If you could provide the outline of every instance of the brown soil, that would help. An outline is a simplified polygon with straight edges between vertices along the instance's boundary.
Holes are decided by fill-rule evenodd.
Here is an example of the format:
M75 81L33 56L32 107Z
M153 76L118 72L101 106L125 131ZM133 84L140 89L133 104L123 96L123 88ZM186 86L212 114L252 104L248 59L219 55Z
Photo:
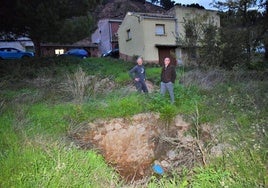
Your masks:
M197 140L191 136L184 136L184 133L189 129L190 125L184 121L181 116L177 116L172 123L168 130L166 130L157 113L145 113L136 115L130 118L117 118L109 120L97 120L91 123L81 126L78 130L74 130L71 136L76 143L82 148L87 149L98 149L107 162L113 166L126 181L132 181L140 179L147 176L152 173L151 167L153 163L160 163L166 172L185 166L191 168L195 162L202 162L202 156L197 143Z
M148 92L151 93L155 91L157 89L158 89L151 81L147 80L145 81L147 82L145 82L148 89ZM128 85L127 88L128 91L133 92L137 91L135 86L134 83L132 83Z

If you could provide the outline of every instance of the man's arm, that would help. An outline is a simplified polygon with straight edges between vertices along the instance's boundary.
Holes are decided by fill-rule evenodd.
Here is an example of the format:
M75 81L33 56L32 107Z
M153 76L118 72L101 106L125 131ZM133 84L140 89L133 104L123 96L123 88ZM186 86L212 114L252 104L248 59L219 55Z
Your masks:
M146 71L144 67L144 79L146 80L147 79L146 76Z
M171 81L174 83L175 83L176 77L176 71L174 65L172 68L171 75L172 73L171 77Z
M134 66L129 72L129 76L133 79L135 79L135 75L136 69L138 67Z
M161 82L163 81L163 77L164 67L162 67L161 70L160 78Z

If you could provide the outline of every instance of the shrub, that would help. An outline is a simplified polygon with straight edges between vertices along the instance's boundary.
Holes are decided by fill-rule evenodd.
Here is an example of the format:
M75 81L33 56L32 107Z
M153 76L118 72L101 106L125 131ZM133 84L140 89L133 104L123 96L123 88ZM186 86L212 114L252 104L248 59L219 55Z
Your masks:
M66 92L71 94L74 100L79 103L83 102L86 96L91 93L92 94L94 94L94 91L98 78L93 76L87 76L85 72L83 71L81 67L79 67L79 68L75 73L70 75L66 75L67 79L66 80L61 86L62 90Z
M169 126L170 124L177 114L177 111L175 106L171 104L168 103L166 104L160 108L159 113L160 111L160 120L161 118L164 122L166 126Z

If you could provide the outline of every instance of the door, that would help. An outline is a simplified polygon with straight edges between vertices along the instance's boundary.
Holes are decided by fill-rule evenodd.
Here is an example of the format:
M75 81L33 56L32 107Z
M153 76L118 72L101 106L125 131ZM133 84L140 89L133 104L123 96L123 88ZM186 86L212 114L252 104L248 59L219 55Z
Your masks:
M167 57L169 57L171 61L171 65L172 64L176 66L177 65L175 51L175 47L158 47L159 59L159 64L162 66L164 62L164 59Z

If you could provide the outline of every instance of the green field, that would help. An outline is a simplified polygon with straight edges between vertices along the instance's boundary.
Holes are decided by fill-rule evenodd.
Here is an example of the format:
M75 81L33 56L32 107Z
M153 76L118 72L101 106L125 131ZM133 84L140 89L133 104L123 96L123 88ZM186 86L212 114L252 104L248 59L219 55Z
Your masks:
M141 187L239 187L243 188L262 187L268 187L268 110L268 86L267 71L258 72L245 70L233 71L228 71L217 69L206 70L177 68L178 80L175 85L176 101L174 105L170 105L168 97L164 98L159 95L158 89L147 96L138 94L134 91L128 89L131 82L127 72L134 64L118 60L95 58L89 58L84 60L65 58L48 58L9 62L11 61L0 61L0 187L132 187L136 186ZM82 150L68 137L69 133L82 123L104 118L127 117L144 112L159 112L162 119L168 122L179 113L195 127L204 124L220 127L222 131L217 137L218 143L228 143L233 149L218 157L210 156L209 150L204 154L208 157L206 165L198 164L192 169L186 169L181 173L171 173L161 177L153 175L143 183L133 182L129 184L122 179L113 167L106 163L103 157L94 150ZM160 68L147 65L147 78L157 87L159 83ZM106 86L97 87L98 82L106 78L115 85L110 89L105 90ZM210 148L213 141L207 141L206 147ZM190 134L195 135L195 128L189 130Z

